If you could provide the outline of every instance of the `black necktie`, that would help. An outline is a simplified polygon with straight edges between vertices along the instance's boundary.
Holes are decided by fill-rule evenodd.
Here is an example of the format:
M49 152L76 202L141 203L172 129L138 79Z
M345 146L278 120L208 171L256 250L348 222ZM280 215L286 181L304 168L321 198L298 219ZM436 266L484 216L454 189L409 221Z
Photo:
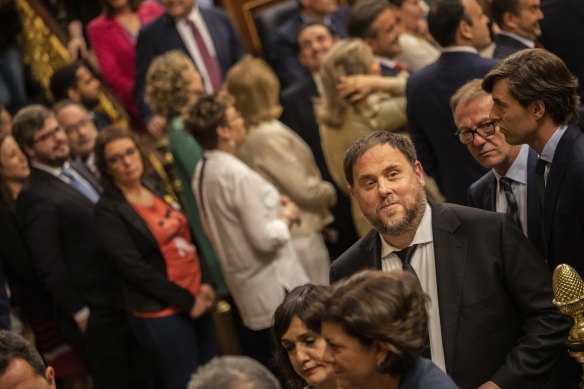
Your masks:
M411 259L417 247L417 244L412 245L394 253L401 259L402 263L402 269L409 272L413 273L419 280L416 273L411 264ZM427 331L426 334L425 344L421 352L421 356L426 358L431 359L431 354L429 337L429 333Z
M507 202L507 212L511 217L516 224L521 227L519 216L517 201L514 193L512 189L512 185L511 184L513 180L507 177L502 177L499 182L501 187L504 191Z
M537 188L540 209L543 210L544 201L545 193L545 168L548 163L544 160L538 157L536 163L536 167L535 171Z
M416 249L417 245L415 244L413 245L405 248L400 251L396 251L395 254L401 259L402 263L402 269L410 272L417 276L417 275L411 264L411 259Z

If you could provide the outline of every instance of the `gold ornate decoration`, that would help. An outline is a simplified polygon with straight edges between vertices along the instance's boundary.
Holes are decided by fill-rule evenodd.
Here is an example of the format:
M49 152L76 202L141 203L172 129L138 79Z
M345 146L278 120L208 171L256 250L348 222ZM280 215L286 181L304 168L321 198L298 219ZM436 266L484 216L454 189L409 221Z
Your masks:
M574 323L570 331L566 346L571 356L584 368L584 283L578 273L571 267L565 264L561 264L556 267L553 276L553 287L554 297L553 302L563 314L574 318ZM580 388L584 388L584 376L581 376Z

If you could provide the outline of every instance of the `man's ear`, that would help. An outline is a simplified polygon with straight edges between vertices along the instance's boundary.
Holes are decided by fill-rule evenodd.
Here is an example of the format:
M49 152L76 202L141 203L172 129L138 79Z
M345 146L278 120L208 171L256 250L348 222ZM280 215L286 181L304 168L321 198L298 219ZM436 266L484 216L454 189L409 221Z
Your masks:
M352 197L355 197L354 191L352 186L351 185L347 185L347 188L349 192Z
M46 368L45 377L50 386L51 389L56 389L55 374L55 372L53 368L49 366L49 367Z
M67 89L67 95L68 99L74 102L80 102L81 100L81 96L77 89L73 87L71 87Z
M516 25L517 17L513 13L509 12L504 12L503 15L503 26L498 26L501 28L506 30L515 31L517 30L517 23Z
M541 100L537 100L531 103L533 108L531 110L537 121L538 120L540 119L545 115L546 111L545 103Z
M226 126L218 126L216 130L218 138L218 140L227 140L231 138L231 134L230 129Z
M414 168L415 172L418 179L423 186L425 186L425 177L422 165L421 164L417 159L414 166Z
M457 30L456 35L458 39L455 43L459 45L464 42L467 42L472 41L473 37L472 30L472 26L464 19L459 22L459 25Z
M35 153L34 152L34 148L29 145L24 145L24 150L23 150L26 155L29 159L31 159L33 158Z

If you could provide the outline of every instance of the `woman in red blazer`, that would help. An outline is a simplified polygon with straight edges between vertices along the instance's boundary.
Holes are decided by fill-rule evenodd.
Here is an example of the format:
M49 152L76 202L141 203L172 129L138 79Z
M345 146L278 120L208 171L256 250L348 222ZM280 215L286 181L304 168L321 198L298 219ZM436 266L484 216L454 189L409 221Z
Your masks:
M123 104L133 117L137 117L137 109L132 97L132 91L134 84L135 62L135 44L141 27L160 16L165 10L157 1L123 0L105 0L103 13L89 23L87 30L88 36L99 63L105 82L120 99Z

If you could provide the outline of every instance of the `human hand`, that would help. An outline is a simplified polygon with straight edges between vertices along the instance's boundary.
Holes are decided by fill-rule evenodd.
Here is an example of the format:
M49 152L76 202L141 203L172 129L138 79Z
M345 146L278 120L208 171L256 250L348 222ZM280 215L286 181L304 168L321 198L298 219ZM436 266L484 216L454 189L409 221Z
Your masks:
M167 123L165 118L159 115L156 115L150 119L146 126L148 131L154 138L159 139L163 138L166 134L166 129Z
M375 76L365 75L353 75L351 76L341 77L339 84L337 86L337 90L342 98L346 98L353 102L360 100L368 96L374 89L374 84Z
M72 21L68 26L68 30L70 38L67 44L67 48L73 62L80 58L84 58L88 55L87 46L83 33L83 26L80 21Z
M214 303L216 298L216 295L211 285L205 283L201 285L201 286L198 298L202 298L206 300L210 309Z
M282 195L281 198L281 206L280 219L287 223L288 226L291 227L296 223L300 224L300 212L298 206L293 202L286 196Z
M76 320L77 325L81 332L84 334L86 333L88 324L88 318L80 320Z

